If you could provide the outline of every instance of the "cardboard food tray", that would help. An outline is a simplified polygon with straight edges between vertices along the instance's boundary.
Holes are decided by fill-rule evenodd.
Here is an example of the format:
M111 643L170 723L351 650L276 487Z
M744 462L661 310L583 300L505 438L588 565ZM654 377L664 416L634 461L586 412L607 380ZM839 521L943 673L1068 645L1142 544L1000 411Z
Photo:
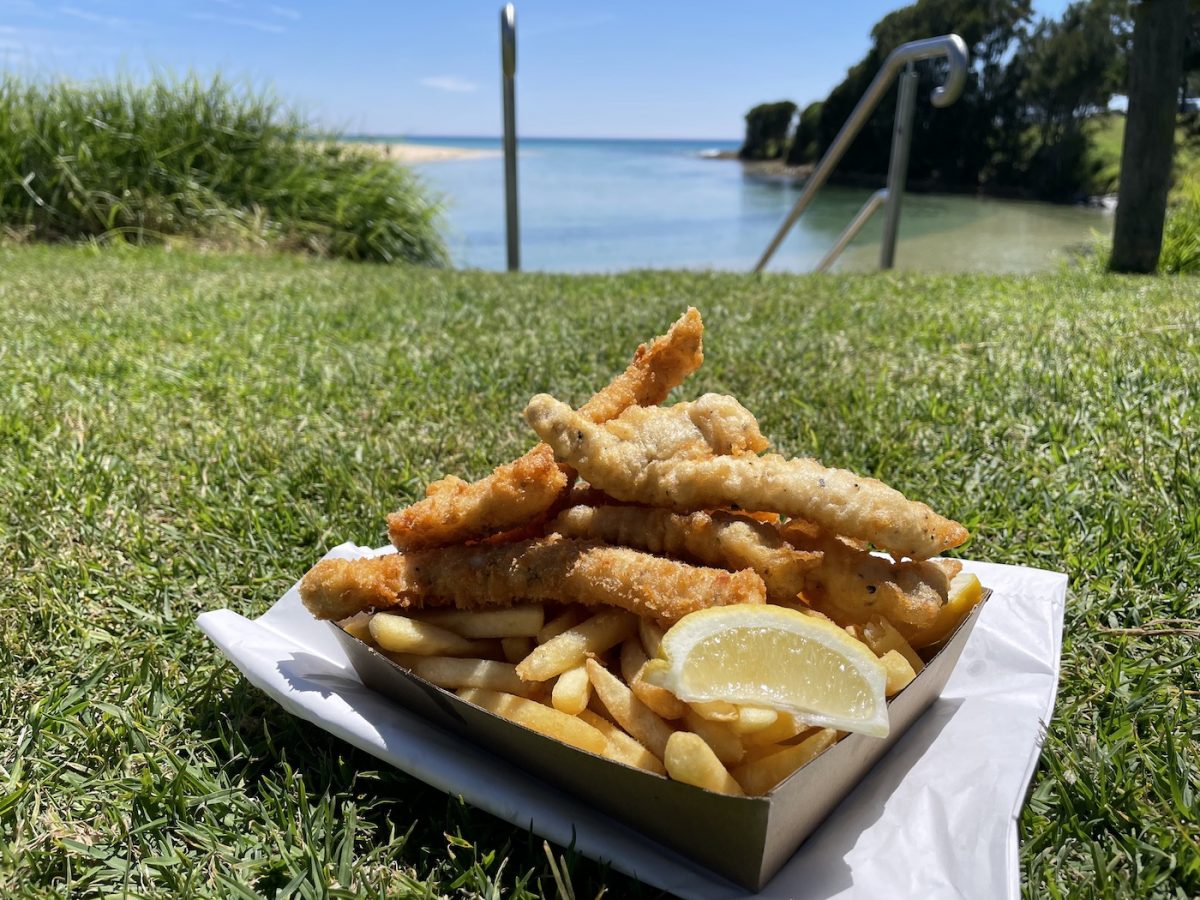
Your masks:
M912 683L888 701L890 732L884 740L853 733L791 775L766 796L739 798L710 792L571 747L477 707L415 675L330 622L330 626L364 685L393 699L428 720L496 753L535 775L593 804L596 808L752 891L763 887L814 830L941 693L991 592L985 589L984 596Z

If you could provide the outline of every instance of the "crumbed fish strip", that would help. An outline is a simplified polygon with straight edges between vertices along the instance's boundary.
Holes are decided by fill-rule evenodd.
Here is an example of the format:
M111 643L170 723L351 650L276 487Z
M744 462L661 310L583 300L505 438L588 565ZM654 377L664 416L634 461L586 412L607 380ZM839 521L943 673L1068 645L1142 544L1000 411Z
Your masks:
M752 571L732 572L665 559L627 548L607 546L601 543L549 537L509 544L474 544L399 553L353 560L331 559L321 561L304 576L299 589L304 604L316 618L338 620L368 608L420 608L426 605L456 605L461 608L507 604L519 600L538 600L622 608L646 617L674 621L693 611L711 606L765 602L764 581Z
M546 515L567 489L571 476L554 462L552 451L541 443L517 460L500 466L488 476L472 484L452 476L430 484L423 499L388 516L389 540L399 549L417 549L449 545L477 539L519 527ZM592 422L605 422L631 406L660 404L670 391L701 365L703 324L698 310L691 308L662 336L638 348L629 367L583 405L579 413Z
M926 559L962 543L969 535L965 528L877 480L826 467L812 459L787 459L775 454L759 457L751 453L684 458L658 456L657 449L629 436L620 436L585 419L565 404L544 393L533 397L525 411L526 421L553 450L558 461L571 465L591 484L617 499L685 511L726 507L775 512L811 521L824 531L868 541L900 558Z
M768 602L794 604L805 587L807 574L820 564L820 553L797 550L781 538L775 526L740 515L722 511L681 514L658 508L634 506L581 506L564 509L548 526L549 530L573 538L592 538L734 571L751 569L763 578Z
M957 560L929 560L897 563L875 555L836 536L820 533L808 523L792 520L780 527L780 535L790 545L819 555L819 563L805 574L804 596L809 603L841 625L865 623L873 616L883 614L908 638L932 623L948 599L950 582L962 567Z
M713 455L737 455L762 452L770 445L762 435L755 417L733 397L708 392L694 401L677 403L669 407L631 407L603 425L606 432L623 441L636 443L646 459L686 459L703 458Z

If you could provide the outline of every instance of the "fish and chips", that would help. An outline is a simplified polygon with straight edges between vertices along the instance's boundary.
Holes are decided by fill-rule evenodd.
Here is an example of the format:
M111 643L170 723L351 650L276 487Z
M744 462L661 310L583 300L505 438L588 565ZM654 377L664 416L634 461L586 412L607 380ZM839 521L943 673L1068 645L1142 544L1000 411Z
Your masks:
M731 795L762 795L845 733L816 726L790 711L711 698L686 702L650 675L663 665L663 635L692 613L719 606L794 609L878 662L890 697L917 677L927 657L979 600L978 583L954 561L931 558L966 541L966 529L875 479L770 452L754 416L734 398L713 393L669 406L660 405L702 362L703 323L691 308L665 334L639 347L630 366L577 410L544 393L531 398L524 417L542 443L476 482L449 476L428 485L425 498L388 516L388 533L396 552L353 560L325 559L303 576L300 597L313 616L332 621L424 679L502 717L613 761Z

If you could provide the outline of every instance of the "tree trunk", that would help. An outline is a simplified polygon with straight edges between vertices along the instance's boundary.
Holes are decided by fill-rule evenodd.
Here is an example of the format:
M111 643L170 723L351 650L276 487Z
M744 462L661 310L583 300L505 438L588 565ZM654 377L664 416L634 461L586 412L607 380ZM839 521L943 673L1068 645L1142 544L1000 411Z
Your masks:
M1129 68L1128 103L1112 254L1108 265L1111 271L1149 273L1156 271L1161 247L1174 144L1176 97L1182 66L1183 37L1186 24L1187 0L1142 0L1134 5L1134 36Z

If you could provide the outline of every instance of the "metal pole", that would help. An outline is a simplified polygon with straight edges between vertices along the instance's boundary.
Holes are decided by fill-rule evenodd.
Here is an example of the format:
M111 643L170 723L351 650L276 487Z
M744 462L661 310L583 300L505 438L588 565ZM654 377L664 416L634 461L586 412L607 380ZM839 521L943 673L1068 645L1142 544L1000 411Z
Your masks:
M894 265L896 244L911 142L918 76L911 61L900 78L898 100L893 133L887 184L887 198L880 261L881 269L891 269Z
M503 110L506 213L507 265L508 271L519 271L520 264L517 177L517 158L515 112L516 31L514 5L508 2L501 10L501 50L503 85Z

